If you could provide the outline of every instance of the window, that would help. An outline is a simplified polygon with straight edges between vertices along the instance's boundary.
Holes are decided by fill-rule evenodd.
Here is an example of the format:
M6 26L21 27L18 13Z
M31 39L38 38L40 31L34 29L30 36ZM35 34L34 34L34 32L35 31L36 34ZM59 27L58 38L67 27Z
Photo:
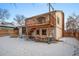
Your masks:
M57 17L57 22L59 25L59 17Z
M38 31L37 29L36 34L39 35L39 30Z
M46 35L46 29L42 29L42 35Z
M46 22L46 18L44 17L39 17L38 19L37 17L38 23L45 23Z

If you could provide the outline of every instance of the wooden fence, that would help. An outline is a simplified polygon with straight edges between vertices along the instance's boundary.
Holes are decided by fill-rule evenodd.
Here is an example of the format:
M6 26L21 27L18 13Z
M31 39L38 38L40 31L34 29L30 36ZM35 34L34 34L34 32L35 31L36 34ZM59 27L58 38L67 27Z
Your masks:
M8 35L8 30L3 30L5 29L1 30L0 31L0 36L3 36Z
M9 30L8 32L9 36L13 37L17 37L19 35L18 30Z
M78 39L79 39L79 32L72 32L64 31L64 37L74 37Z
M18 36L18 31L16 30L0 30L0 36L5 36L9 35L10 36Z
M76 38L78 38L79 40L79 32L76 32Z

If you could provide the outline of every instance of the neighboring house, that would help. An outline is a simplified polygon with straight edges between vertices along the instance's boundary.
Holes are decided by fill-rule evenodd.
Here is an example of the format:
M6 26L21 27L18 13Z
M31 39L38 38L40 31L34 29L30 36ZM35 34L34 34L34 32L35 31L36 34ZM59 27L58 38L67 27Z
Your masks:
M0 36L9 35L13 34L14 32L14 28L16 28L16 25L15 27L13 23L5 22L0 22Z
M4 30L8 29L7 30L11 29L15 27L13 23L5 22L0 22L0 29L6 29Z
M20 29L18 28L21 27L17 24L12 22L11 23L7 22L0 22L0 36L3 36L7 34L7 35L11 35L15 37L15 36L19 36L20 33L19 32ZM25 35L26 34L26 30L24 24L22 27L21 33L22 31L22 35Z
M64 15L63 11L58 10L54 10L56 11L53 11L39 15L34 16L26 19L25 22L26 30L26 34L29 38L29 36L36 38L38 37L42 39L44 38L47 39L45 38L50 38L51 36L52 40L57 39L57 40L63 37L64 31Z

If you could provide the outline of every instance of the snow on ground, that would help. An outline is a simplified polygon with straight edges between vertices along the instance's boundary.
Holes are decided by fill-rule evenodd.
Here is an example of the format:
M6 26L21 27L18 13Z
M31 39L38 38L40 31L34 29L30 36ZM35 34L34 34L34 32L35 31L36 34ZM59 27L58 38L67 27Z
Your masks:
M40 42L30 41L24 39L16 38L11 38L8 36L4 36L6 37L0 37L0 55L4 56L8 55L6 56L18 56L16 55L21 56L69 56L73 55L75 50L74 45L78 47L79 42L74 38L68 38L70 37L66 38L62 38L61 40L65 41L63 42L53 43L49 44ZM78 53L77 55L79 55Z

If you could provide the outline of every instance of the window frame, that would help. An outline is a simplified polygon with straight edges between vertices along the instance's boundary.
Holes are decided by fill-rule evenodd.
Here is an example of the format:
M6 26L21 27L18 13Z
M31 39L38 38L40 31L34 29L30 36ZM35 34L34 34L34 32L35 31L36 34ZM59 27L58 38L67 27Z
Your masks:
M40 30L38 28L36 31L36 35L40 35Z
M42 35L47 35L47 29L42 29Z
M38 17L37 19L38 23L40 23L41 24L46 22L46 17Z
M58 16L57 19L57 24L60 24L60 20L59 22L60 18Z

